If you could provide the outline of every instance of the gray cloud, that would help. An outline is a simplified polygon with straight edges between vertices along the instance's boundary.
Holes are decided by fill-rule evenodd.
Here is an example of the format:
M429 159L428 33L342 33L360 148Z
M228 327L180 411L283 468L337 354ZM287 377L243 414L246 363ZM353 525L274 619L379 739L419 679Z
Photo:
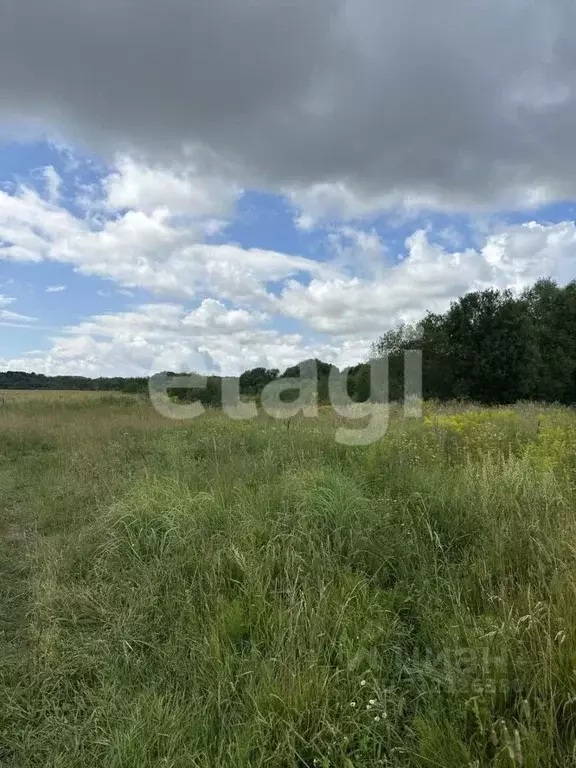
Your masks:
M177 156L184 144L202 147L204 159L215 156L237 168L240 181L271 188L298 188L341 182L366 204L351 205L352 209L401 203L458 208L520 204L576 195L576 150L572 147L576 116L576 49L572 44L576 7L571 1L486 0L482 3L443 0L433 3L411 0L254 0L243 4L233 0L98 0L2 0L0 16L0 117L47 121L81 139L114 149L135 147L144 152Z

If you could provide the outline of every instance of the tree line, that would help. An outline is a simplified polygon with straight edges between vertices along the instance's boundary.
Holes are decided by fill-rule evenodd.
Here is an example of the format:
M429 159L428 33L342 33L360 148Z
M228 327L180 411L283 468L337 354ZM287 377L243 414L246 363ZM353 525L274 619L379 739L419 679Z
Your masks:
M316 377L318 402L329 402L329 381L341 376L350 400L361 402L371 398L371 362L386 357L388 361L389 399L401 401L404 396L404 364L406 350L422 350L422 393L424 397L442 400L463 399L489 404L505 404L527 399L569 404L576 402L576 281L562 287L550 280L541 280L520 295L492 289L468 293L453 303L444 314L428 313L418 324L410 325L402 324L383 334L373 346L368 360L341 371L331 364L316 359L304 361L283 371L261 367L245 371L235 382L241 395L257 400L270 382L283 379ZM93 391L147 392L148 380L142 377L91 378L76 376L46 376L41 374L9 371L0 374L0 389L71 389ZM203 386L193 389L172 387L173 396L182 400L200 399L205 405L220 405L223 377L209 376Z
M148 379L143 377L104 377L92 378L80 376L63 375L49 376L41 374L18 371L0 371L0 390L25 390L29 389L40 390L69 390L92 391L117 391L131 393L146 392L148 387Z
M560 288L553 280L540 280L517 297L510 291L487 290L468 293L453 303L445 314L428 313L417 325L402 325L382 336L372 349L372 357L378 357L386 352L392 361L409 349L421 349L423 362L423 397L444 400L459 398L490 404L510 404L524 399L569 404L576 402L576 281Z

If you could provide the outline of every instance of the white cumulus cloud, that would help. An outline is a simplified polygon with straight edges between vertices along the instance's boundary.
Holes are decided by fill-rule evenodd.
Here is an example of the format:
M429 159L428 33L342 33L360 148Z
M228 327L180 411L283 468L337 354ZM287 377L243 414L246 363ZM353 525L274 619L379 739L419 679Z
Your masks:
M296 281L289 281L276 302L276 310L308 323L313 330L337 335L364 334L380 330L402 320L411 321L421 318L425 311L446 311L450 302L468 291L492 287L519 291L545 275L564 283L574 278L576 253L576 226L573 221L547 225L534 222L504 228L487 236L482 246L461 251L447 249L430 241L427 231L417 230L406 241L406 256L395 263L377 262L375 277L363 277L342 275L330 280L314 279L305 285ZM374 266L374 255L379 252L373 236L359 243L371 252L370 264Z
M127 155L121 155L116 158L115 164L116 170L104 180L106 203L111 209L135 209L150 215L158 209L167 209L173 215L186 215L196 218L226 216L230 214L239 195L240 191L236 184L202 171L190 163L178 169L158 165L150 166Z
M303 273L326 275L327 267L313 260L280 252L254 248L244 248L233 243L213 244L203 242L202 222L175 222L172 217L178 212L165 207L156 207L149 212L131 209L114 218L78 218L64 208L44 200L36 191L28 187L20 187L14 195L0 189L0 258L26 262L52 261L69 264L82 273L112 279L126 289L141 287L156 293L192 297L203 294L212 294L219 298L244 302L258 300L265 303L267 299L266 282L280 280Z
M34 370L48 374L107 375L132 375L147 376L160 370L179 370L236 375L248 368L260 366L285 368L317 354L342 366L356 361L359 350L366 351L369 344L309 343L299 334L285 334L260 325L267 321L262 315L228 310L221 303L207 300L191 312L181 305L166 303L142 305L130 311L93 316L84 322L66 328L52 340L52 346L47 352L0 360L0 369Z

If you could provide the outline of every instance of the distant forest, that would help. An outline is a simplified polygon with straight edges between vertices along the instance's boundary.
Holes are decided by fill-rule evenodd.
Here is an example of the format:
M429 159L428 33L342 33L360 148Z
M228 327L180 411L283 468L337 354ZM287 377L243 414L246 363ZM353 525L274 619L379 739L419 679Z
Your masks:
M40 374L17 371L0 372L0 390L25 390L29 389L99 391L120 391L131 393L148 391L148 378L142 378L106 377L93 378L66 375L48 376Z
M423 396L441 400L464 399L490 404L505 404L523 400L534 400L569 404L576 402L576 281L561 288L552 280L542 280L516 297L509 291L488 290L468 293L454 302L444 314L429 313L416 325L402 325L383 334L372 347L370 360L389 356L389 398L400 401L404 395L404 351L421 349L423 358ZM303 362L281 373L275 369L257 368L244 372L239 378L240 394L257 398L268 383L280 377L307 377L307 371L318 370L318 402L328 401L328 377L332 371L346 377L348 394L354 401L366 401L370 396L370 369L369 360L338 373L331 364L317 360ZM9 371L0 374L0 389L38 389L137 392L147 392L147 378L90 378L75 376L45 376L40 374ZM210 375L203 390L173 390L180 399L199 399L206 404L219 404L222 378Z

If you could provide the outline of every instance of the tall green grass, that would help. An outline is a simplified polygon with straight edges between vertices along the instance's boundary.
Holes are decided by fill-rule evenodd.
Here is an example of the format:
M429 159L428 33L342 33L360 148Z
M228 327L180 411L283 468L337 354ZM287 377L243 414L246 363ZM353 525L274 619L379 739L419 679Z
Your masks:
M69 411L53 404L9 404L0 412L3 452L0 469L5 495L0 577L9 613L4 627L0 716L0 764L19 767L180 768L438 766L569 766L576 760L576 565L573 466L569 442L558 450L558 431L540 429L541 411L526 404L509 415L433 410L425 423L394 418L387 437L370 447L350 448L334 442L335 417L326 411L319 420L296 420L289 426L267 418L237 423L214 411L184 426L162 421L143 404L126 398L121 403L92 401ZM571 411L549 408L546 422L570 431L576 424Z

